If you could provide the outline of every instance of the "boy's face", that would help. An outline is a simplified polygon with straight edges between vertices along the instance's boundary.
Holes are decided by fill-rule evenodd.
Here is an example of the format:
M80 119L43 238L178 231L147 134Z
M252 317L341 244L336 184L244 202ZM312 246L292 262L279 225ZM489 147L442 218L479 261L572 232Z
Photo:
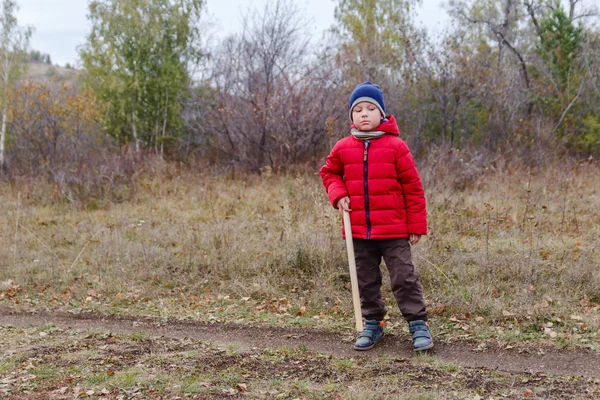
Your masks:
M352 121L357 128L362 131L371 131L379 126L383 117L379 109L374 104L369 102L364 101L355 105L352 110Z

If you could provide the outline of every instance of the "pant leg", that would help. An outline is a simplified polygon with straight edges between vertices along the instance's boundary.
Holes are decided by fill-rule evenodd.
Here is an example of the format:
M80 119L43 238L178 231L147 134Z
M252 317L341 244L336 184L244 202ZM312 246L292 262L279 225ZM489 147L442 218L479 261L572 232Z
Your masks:
M380 249L376 240L353 239L359 291L361 300L361 310L363 318L368 319L382 320L386 313L386 309L381 296L382 275L380 268L382 254Z
M410 245L408 239L388 239L382 245L382 253L389 272L391 283L391 287L396 299L398 305L404 318L409 322L416 320L427 320L427 313L421 285L412 262Z

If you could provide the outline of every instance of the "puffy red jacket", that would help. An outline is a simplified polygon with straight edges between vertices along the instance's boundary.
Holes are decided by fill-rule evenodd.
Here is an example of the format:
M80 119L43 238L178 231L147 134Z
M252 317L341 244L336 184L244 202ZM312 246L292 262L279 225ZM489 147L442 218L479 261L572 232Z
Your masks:
M337 142L320 171L321 177L332 205L337 208L337 201L346 196L350 197L352 233L353 238L374 239L408 238L410 234L427 235L426 202L422 185L411 154L407 145L399 136L399 132L394 116L388 116L377 129L387 133L376 139L362 140L349 136Z

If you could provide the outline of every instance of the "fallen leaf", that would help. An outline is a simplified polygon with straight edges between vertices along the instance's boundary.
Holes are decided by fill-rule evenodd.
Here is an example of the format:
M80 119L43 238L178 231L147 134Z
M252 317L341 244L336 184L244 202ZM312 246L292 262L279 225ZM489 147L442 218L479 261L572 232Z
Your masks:
M527 389L523 392L523 396L526 397L533 397L534 394L532 390L528 389Z
M507 317L512 316L516 315L515 314L507 310L503 310L502 312L503 316Z
M306 311L306 306L301 306L297 314L299 315L303 315Z
M544 333L548 335L552 338L556 338L558 334L556 332L549 328L545 328L544 331Z
M240 391L247 391L247 385L244 383L239 383L237 386Z

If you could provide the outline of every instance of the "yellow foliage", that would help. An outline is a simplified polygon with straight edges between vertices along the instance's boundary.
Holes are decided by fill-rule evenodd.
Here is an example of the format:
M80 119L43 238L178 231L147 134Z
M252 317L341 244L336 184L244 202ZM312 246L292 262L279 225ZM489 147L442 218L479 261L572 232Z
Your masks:
M102 106L93 93L89 90L79 92L76 88L69 84L55 81L48 82L27 81L16 87L10 94L10 110L13 123L13 135L38 136L40 132L47 138L63 136L76 136L93 131L92 127L102 120Z

